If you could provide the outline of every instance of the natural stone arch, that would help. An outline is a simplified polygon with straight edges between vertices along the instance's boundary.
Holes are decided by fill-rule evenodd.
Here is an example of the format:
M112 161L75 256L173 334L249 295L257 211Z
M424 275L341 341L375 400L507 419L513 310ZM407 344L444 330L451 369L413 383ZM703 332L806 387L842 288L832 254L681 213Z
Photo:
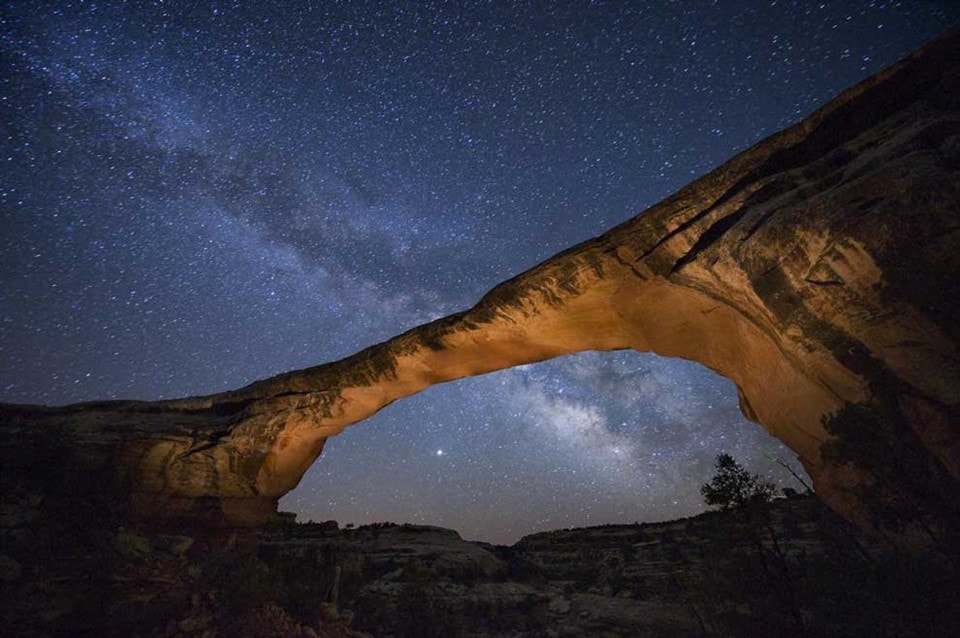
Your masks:
M957 290L960 205L960 38L955 30L897 65L850 89L802 122L758 144L639 216L494 288L474 308L419 327L338 362L280 375L229 393L163 402L110 402L51 408L4 405L4 467L13 468L55 439L83 469L102 473L105 485L121 495L135 518L158 520L185 518L230 525L259 524L271 516L279 497L293 488L322 450L325 440L390 403L435 384L584 350L632 349L698 361L737 383L743 412L795 450L823 498L840 511L856 518L860 503L851 490L864 476L822 462L823 417L848 403L872 399L880 379L919 449L955 484L960 474L958 303L939 292Z
M278 510L297 513L298 520L353 522L355 526L391 521L453 527L464 537L508 546L527 534L561 527L669 520L698 514L705 507L699 488L715 470L716 454L728 452L745 466L784 487L799 491L812 484L790 449L755 422L749 422L739 408L736 385L697 362L626 349L606 352L586 351L437 386L392 404L326 442L323 453L307 470L297 486L279 500ZM496 493L490 491L491 476L497 485ZM453 406L452 415L442 407Z

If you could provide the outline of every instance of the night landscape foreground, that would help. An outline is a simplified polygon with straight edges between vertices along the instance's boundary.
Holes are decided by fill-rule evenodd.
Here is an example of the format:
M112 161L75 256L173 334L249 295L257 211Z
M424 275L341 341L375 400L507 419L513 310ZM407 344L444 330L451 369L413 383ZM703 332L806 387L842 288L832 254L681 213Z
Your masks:
M804 120L756 144L643 213L496 286L472 308L436 319L339 361L274 376L236 390L183 399L87 402L59 407L1 404L3 626L5 635L284 636L955 636L960 624L960 235L960 31L952 28L907 58L838 95ZM697 361L735 383L742 413L790 447L812 481L810 488L722 503L721 511L670 522L568 529L527 535L511 547L464 541L453 531L428 526L381 523L341 529L336 522L297 523L277 511L279 499L295 488L331 438L390 404L437 384L579 352L629 349Z

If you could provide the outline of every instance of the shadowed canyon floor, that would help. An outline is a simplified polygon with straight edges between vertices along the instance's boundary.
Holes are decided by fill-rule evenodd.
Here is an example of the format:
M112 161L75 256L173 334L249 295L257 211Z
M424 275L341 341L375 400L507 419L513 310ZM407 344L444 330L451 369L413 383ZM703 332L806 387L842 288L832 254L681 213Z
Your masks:
M5 636L66 635L265 638L277 636L445 638L543 637L848 636L947 637L960 630L960 584L956 570L941 561L898 554L871 543L812 495L775 500L769 507L711 513L679 521L560 530L529 535L511 547L464 541L453 529L384 523L343 530L335 522L295 524L288 519L265 527L256 538L226 548L200 536L148 534L110 525L93 515L80 528L45 520L37 534L37 518L45 516L33 495L22 493L4 511L5 554L0 565L3 587L3 624Z

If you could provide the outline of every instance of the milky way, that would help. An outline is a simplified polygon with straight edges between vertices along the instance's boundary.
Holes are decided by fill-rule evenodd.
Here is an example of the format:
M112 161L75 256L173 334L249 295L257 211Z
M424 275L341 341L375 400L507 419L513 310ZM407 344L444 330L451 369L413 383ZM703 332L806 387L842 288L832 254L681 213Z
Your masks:
M334 360L417 324L468 307L493 285L638 213L751 144L804 116L841 90L906 54L960 18L951 2L844 2L471 3L296 2L7 2L2 15L3 157L0 315L0 401L57 404L93 399L175 397L232 389L282 371ZM508 543L533 530L684 516L703 509L698 491L717 451L730 451L752 469L786 485L791 480L774 461L791 453L738 413L733 384L692 363L624 352L588 353L435 387L390 407L337 437L281 506L308 520L419 522L454 527L468 537Z

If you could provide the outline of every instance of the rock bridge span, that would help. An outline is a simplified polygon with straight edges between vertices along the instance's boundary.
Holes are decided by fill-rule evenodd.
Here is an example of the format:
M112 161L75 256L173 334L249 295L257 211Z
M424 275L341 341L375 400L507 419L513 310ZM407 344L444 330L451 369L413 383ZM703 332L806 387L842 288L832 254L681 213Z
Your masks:
M278 498L295 487L328 439L393 402L435 384L584 350L632 349L698 361L737 383L742 411L795 451L823 497L833 508L862 523L867 520L859 488L872 479L862 468L827 462L822 452L831 438L822 419L847 404L880 401L896 410L902 440L915 447L945 490L960 494L960 354L960 96L960 32L952 30L908 58L841 94L802 122L763 141L634 218L598 237L573 247L493 289L471 309L425 324L343 360L274 377L232 392L160 402L98 402L59 407L1 405L4 480L16 480L16 472L47 463L92 476L137 519L147 521L186 520L214 525L257 525L272 517ZM955 524L958 503L933 496L924 506L938 525Z

